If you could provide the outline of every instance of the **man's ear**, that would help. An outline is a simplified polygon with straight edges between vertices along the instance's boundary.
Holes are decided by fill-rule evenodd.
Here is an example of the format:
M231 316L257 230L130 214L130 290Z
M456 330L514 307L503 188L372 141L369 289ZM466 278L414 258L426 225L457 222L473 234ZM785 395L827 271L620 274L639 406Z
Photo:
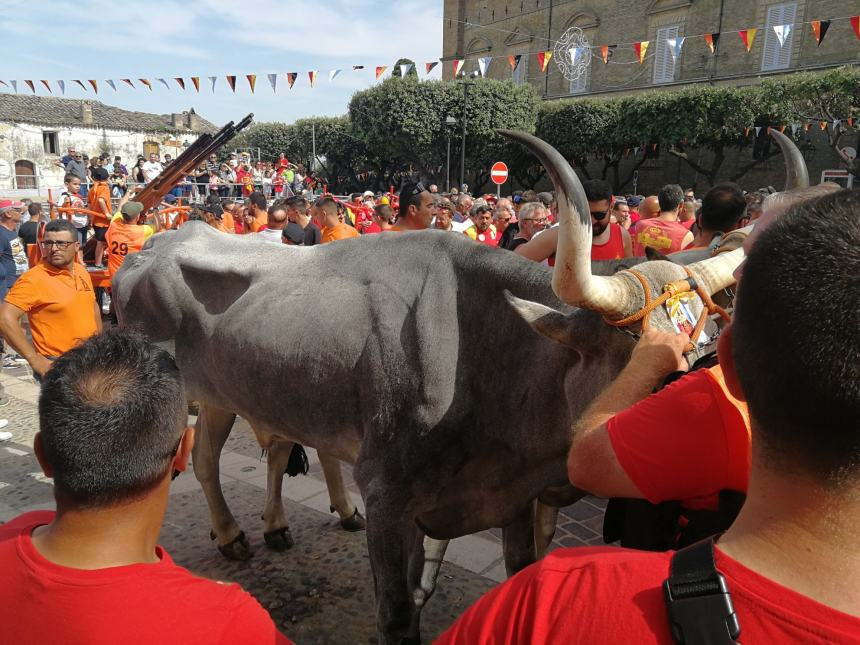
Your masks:
M179 444L176 455L174 458L173 471L183 472L186 470L189 459L192 453L195 435L195 428L192 426L187 426L184 431Z
M38 462L43 472L46 477L53 478L53 469L48 462L45 454L45 450L41 434L41 432L37 432L34 438L34 452Z
M735 369L735 365L732 352L733 350L732 327L730 324L723 328L718 339L717 349L719 361L722 370L725 383L730 393L737 399L741 401L745 401L745 396L741 388Z

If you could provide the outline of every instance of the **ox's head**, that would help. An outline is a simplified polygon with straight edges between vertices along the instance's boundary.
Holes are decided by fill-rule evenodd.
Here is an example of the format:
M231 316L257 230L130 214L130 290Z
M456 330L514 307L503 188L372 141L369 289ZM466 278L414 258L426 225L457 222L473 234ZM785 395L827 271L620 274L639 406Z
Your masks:
M564 303L601 313L607 321L619 321L643 309L646 303L644 288L637 277L628 271L609 276L593 275L591 263L592 226L588 201L577 175L561 154L547 143L527 133L514 131L499 131L504 135L522 144L537 156L547 170L557 194L559 218L559 234L552 283L553 290ZM733 273L745 257L743 247L730 250L686 266L696 284L711 296L735 283ZM512 304L536 331L557 340L565 338L562 315L544 306L510 297ZM678 264L663 260L653 260L636 265L636 269L649 285L651 296L655 298L663 292L665 285L688 279L687 270ZM779 144L786 159L787 189L808 186L808 174L801 155L792 141L774 129L771 134ZM675 331L664 306L651 313L650 323L653 327L667 331ZM689 304L697 320L705 305L696 296ZM716 322L710 321L704 330L711 335L716 330Z

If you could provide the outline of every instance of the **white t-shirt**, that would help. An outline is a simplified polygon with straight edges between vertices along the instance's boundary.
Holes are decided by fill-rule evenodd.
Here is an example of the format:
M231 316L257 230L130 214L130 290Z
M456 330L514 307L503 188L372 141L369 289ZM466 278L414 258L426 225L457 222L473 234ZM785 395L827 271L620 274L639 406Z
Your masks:
M283 232L282 230L272 229L267 228L267 229L257 232L257 236L261 239L268 242L277 244L282 245L282 239Z
M143 164L142 169L145 182L149 183L159 175L163 170L163 165L159 162L152 162L148 161Z

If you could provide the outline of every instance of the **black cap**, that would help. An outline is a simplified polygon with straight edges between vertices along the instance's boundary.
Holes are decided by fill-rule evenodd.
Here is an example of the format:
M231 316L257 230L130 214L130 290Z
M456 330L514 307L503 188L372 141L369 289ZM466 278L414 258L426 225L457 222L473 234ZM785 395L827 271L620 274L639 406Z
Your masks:
M284 229L283 228L282 236L288 240L293 244L298 245L304 245L304 229L298 224L290 221Z

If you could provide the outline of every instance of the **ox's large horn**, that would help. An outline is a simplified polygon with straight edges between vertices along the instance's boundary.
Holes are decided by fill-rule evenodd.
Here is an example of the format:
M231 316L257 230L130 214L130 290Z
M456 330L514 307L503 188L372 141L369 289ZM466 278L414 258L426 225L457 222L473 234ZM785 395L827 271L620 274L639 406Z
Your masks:
M549 174L556 191L560 221L555 265L552 284L554 292L565 303L596 311L610 317L624 317L624 304L629 301L634 285L616 277L593 276L591 270L591 259L592 229L589 205L582 186L574 171L561 154L551 146L537 137L521 131L499 130L499 133L522 144L536 155Z
M687 267L695 278L698 284L710 295L735 283L733 273L745 257L743 248L738 248L734 250L722 253L714 257L691 264Z
M799 188L805 188L809 186L808 170L801 152L790 138L774 128L770 128L770 134L776 141L780 147L785 161L786 177L786 181L784 190L789 190Z

